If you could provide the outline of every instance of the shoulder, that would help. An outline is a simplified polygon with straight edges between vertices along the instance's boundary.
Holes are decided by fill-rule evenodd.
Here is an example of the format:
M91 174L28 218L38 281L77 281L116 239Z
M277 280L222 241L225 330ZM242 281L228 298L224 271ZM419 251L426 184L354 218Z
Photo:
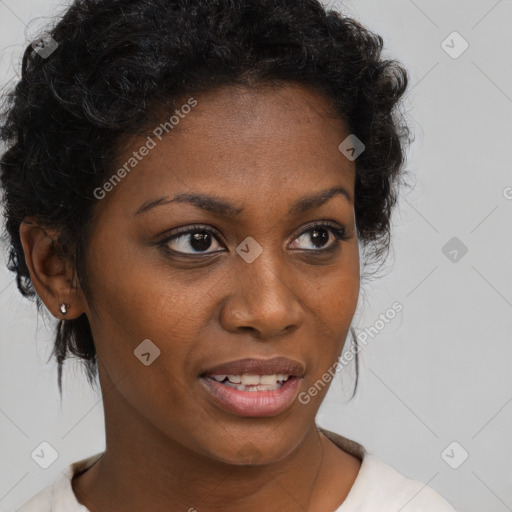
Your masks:
M14 511L15 512L51 512L52 508L52 500L53 488L55 484L52 484L40 491L35 495L28 501Z
M336 512L376 512L395 512L399 510L403 512L457 512L441 495L424 483L408 478L378 457L367 451L364 446L337 433L320 428L320 431L346 452L362 461L358 474L347 497L341 506Z
M94 464L105 452L99 452L85 459L75 462L64 468L54 483L44 488L13 512L88 512L88 509L78 502L72 488L71 481L74 475L79 472L84 471Z
M400 510L404 512L455 512L454 508L440 494L423 482L407 478L390 465L374 455L366 453L361 468L360 474L353 487L354 499L363 499L370 505L369 510L376 506L381 510Z

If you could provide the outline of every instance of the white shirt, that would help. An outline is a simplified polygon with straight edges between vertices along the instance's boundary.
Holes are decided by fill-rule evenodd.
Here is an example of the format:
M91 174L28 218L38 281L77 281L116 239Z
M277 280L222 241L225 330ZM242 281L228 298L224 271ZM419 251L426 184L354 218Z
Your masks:
M348 495L342 504L335 512L456 512L454 508L433 489L418 481L407 478L392 467L379 458L369 453L362 445L333 432L318 428L330 439L346 451L358 457L362 462L358 475ZM83 471L91 466L102 457L104 452L100 452L90 457L73 463L64 470L62 475L51 485L42 490L15 512L90 512L87 508L78 502L71 486L71 481L74 474Z

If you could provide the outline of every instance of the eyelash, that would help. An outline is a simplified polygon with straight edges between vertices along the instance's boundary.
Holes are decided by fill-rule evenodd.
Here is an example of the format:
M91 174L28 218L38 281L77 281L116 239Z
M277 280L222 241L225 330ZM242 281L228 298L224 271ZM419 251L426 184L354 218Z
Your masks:
M199 253L195 254L185 253L168 248L168 243L185 235L200 232L206 232L213 235L220 244L222 244L221 236L218 231L213 228L203 225L193 225L182 228L178 228L176 232L172 235L157 243L157 245L167 251L182 256L194 258L218 253L219 251ZM339 228L331 223L325 222L318 222L310 225L298 235L294 240L301 237L305 234L319 228L325 228L333 234L337 241L346 241L351 237L347 235L344 227ZM335 249L337 244L335 242L326 248L320 249L306 249L303 251L314 253L326 253Z

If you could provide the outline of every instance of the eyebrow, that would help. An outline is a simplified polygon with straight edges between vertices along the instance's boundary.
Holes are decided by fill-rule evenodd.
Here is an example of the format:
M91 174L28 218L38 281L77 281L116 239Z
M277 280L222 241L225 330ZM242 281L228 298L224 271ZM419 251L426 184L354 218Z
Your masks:
M237 206L223 199L202 194L184 193L171 196L164 196L158 199L146 202L139 207L134 216L147 212L156 207L173 203L188 203L204 210L225 216L235 217L239 215L244 211L243 207ZM349 202L353 201L351 195L344 186L336 186L331 188L314 193L306 195L295 201L289 209L289 215L298 215L303 214L314 208L318 208L332 198L338 195L346 198Z

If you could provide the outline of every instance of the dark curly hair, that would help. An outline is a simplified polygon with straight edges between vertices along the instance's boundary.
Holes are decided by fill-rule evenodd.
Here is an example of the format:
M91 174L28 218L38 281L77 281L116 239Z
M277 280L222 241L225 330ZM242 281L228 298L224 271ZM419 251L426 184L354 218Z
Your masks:
M93 221L94 191L110 175L127 134L144 133L164 108L172 108L180 98L226 86L280 85L289 82L307 85L327 97L349 130L365 144L365 151L356 159L355 213L358 236L363 245L365 262L383 260L389 251L391 213L397 199L409 130L399 107L408 83L408 73L397 61L382 59L383 39L341 12L326 9L316 0L76 0L47 32L55 42L52 54L46 56L30 43L23 54L21 80L4 96L0 127L0 139L6 146L0 162L0 174L9 251L8 268L17 274L17 286L24 297L35 297L39 312L42 304L32 285L20 238L20 224L26 216L34 216L41 225L60 233L55 247L72 260L83 293L91 298L86 271L85 250ZM57 358L59 388L62 395L62 365L68 354L78 357L84 364L89 382L94 385L98 369L94 342L86 314L76 319L59 321L52 355ZM356 351L356 388L358 368Z

